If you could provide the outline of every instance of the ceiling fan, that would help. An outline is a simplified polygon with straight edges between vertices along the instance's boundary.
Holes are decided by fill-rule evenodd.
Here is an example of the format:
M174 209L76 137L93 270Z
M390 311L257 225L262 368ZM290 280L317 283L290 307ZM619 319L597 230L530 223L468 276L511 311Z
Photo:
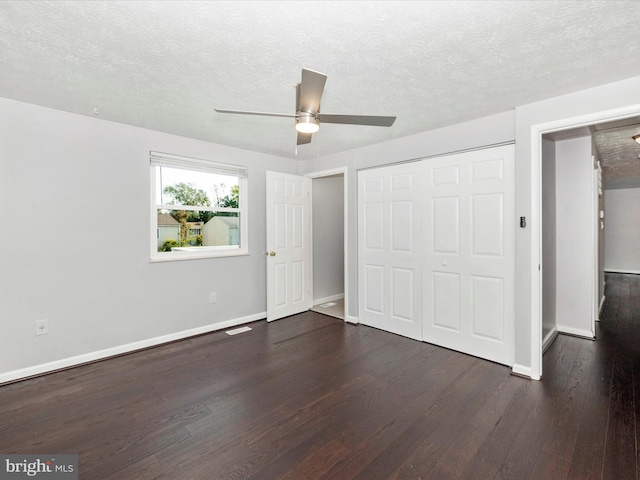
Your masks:
M317 132L321 122L327 123L390 127L396 120L396 116L376 116L320 113L320 103L327 77L323 74L307 69L302 69L301 81L296 87L296 114L291 114L249 111L228 110L213 108L217 113L285 117L295 118L297 134L297 145L311 143L312 134Z

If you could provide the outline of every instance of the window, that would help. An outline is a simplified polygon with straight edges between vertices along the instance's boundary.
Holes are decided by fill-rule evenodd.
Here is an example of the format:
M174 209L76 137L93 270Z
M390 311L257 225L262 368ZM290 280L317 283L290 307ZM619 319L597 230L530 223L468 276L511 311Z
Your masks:
M247 254L247 244L247 167L182 157L152 151L150 155L151 179L151 250L150 257L152 261L176 260Z

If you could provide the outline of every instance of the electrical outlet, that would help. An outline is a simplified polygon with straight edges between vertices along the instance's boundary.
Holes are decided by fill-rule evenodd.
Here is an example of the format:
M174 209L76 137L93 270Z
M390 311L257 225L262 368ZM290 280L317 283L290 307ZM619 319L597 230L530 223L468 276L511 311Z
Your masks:
M44 335L48 333L48 322L47 318L42 320L37 320L36 323L36 335Z
M209 295L209 301L212 305L213 304L217 302L217 296L216 292L211 292Z

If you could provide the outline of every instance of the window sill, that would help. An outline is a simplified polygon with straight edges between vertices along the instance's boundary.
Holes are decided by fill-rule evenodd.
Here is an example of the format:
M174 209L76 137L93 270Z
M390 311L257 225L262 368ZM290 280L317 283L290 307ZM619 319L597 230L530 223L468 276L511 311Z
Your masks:
M249 254L248 250L236 249L215 249L217 250L199 251L193 251L183 250L161 253L151 256L148 263L159 263L177 261L191 260L213 258L244 256L248 256Z

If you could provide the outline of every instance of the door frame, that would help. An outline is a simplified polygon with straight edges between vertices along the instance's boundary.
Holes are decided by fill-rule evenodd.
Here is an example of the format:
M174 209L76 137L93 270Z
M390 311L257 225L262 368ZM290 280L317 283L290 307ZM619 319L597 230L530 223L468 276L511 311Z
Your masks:
M343 264L344 300L344 321L351 323L359 323L348 314L349 283L348 266L348 183L348 171L347 167L340 167L331 169L308 173L303 176L313 179L339 175L343 175L343 227L344 235L343 242L344 260ZM310 204L311 232L310 246L311 254L311 295L313 298L313 203L313 197L312 193L313 185L312 181L311 188L311 200Z
M531 126L531 226L531 256L530 260L531 284L531 362L530 378L538 381L542 375L542 358L543 354L542 329L542 231L541 223L542 217L542 181L542 136L546 134L578 127L586 127L599 123L620 120L640 115L640 105L633 105L624 107L608 110L536 124ZM598 266L596 261L593 274L597 276L598 272ZM597 251L593 251L592 256L597 255ZM599 222L595 222L596 228ZM590 202L589 208L593 207Z

